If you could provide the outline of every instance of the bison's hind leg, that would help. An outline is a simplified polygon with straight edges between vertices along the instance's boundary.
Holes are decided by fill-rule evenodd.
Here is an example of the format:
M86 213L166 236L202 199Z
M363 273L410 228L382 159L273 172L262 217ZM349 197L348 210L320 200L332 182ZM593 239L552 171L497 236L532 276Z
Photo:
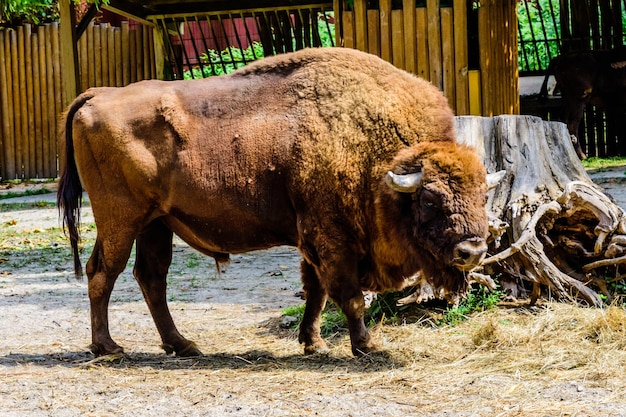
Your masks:
M119 353L123 352L123 348L113 341L109 333L108 306L111 293L118 276L125 268L132 247L133 239L120 240L113 244L105 239L99 231L96 240L93 251L87 263L86 268L88 279L88 291L90 302L90 306L92 337L91 351L97 356Z
M161 337L163 349L169 354L175 352L177 356L201 356L202 352L198 348L195 343L183 337L176 328L168 307L166 297L166 278L172 258L172 244L173 232L158 219L148 225L138 236L136 242L136 260L134 270L134 275L141 288L142 292Z
M321 336L320 331L320 327L321 313L326 305L327 295L318 278L314 267L305 260L302 260L301 267L302 280L306 301L304 314L300 325L299 342L304 344L304 354L325 353L329 350L326 343Z

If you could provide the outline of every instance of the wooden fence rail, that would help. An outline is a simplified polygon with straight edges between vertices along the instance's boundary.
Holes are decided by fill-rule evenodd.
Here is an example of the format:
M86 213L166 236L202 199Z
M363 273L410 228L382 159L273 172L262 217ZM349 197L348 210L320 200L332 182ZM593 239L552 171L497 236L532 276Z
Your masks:
M58 22L39 26L24 25L15 29L0 28L0 175L2 180L13 179L53 178L58 176L57 155L58 120L63 110L63 100ZM132 30L126 23L120 28L104 25L90 25L79 41L79 59L82 90L95 86L122 86L132 82L155 77L152 29L142 26Z

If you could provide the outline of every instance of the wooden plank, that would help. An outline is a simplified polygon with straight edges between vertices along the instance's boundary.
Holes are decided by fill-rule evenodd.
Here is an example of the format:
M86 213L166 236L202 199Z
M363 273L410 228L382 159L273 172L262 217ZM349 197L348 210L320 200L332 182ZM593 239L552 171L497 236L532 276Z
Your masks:
M430 70L430 81L440 89L443 89L442 68L442 59L440 27L440 19L439 0L427 0L427 17L428 39L428 46Z
M335 38L338 46L344 46L341 43L341 31L343 27L343 21L342 23L343 15L343 8L344 0L333 0L333 8L336 19L335 24ZM159 79L163 79L159 77L160 70L159 72L159 65L157 61L157 73L156 77ZM155 53L157 53L157 48L155 43ZM155 40L157 34L155 31L154 36ZM155 23L154 28L159 27Z
M129 45L130 41L129 34L129 26L127 21L123 21L125 22L121 22L121 51L122 73L122 85L128 85L131 81L130 56L130 52Z
M344 11L342 15L343 27L343 46L349 48L355 48L354 29L354 16L353 12Z
M40 82L41 106L41 124L42 136L41 157L43 165L43 176L48 178L52 177L50 167L50 163L47 157L49 153L49 138L50 134L49 125L48 98L48 88L47 75L48 71L52 69L47 66L46 47L47 38L46 33L46 28L40 25L37 29L39 56Z
M510 28L518 28L518 23L517 6L515 2L509 5L509 23L507 26L509 38L509 53L512 78L509 81L509 85L512 86L510 95L512 102L511 114L520 114L520 98L519 83L510 81L511 80L519 80L519 57L517 51L518 44L517 37L517 32Z
M109 39L108 34L108 24L104 23L100 25L101 39L101 71L102 73L101 78L103 86L110 86L109 77L109 65L110 61L108 53L109 53L108 42Z
M456 115L465 115L469 114L469 84L468 73L469 69L468 56L467 23L467 15L466 0L454 0L453 7L454 35L454 59L456 82Z
M124 63L122 47L122 28L114 28L115 64L115 86L120 87L124 85Z
M491 77L491 57L490 17L488 11L490 6L484 5L478 9L479 54L480 70L481 79L480 86L481 90L480 94L481 100L481 116L494 116L491 98L493 89Z
M391 31L391 0L380 0L379 4L380 18L380 42L381 58L389 62L392 62L392 47L391 42L392 38Z
M21 88L26 90L26 100L28 132L26 139L28 151L24 158L25 163L24 174L26 178L36 178L37 174L35 154L35 142L36 138L35 125L34 83L32 45L32 28L30 24L24 24L24 41L25 63L25 83Z
M7 178L12 179L18 178L18 172L20 168L16 161L17 147L17 143L21 135L22 126L22 122L19 118L20 99L19 94L19 84L10 81L9 110L9 114L11 130L11 134L6 143L7 147L7 156L6 163L9 170ZM19 76L17 66L17 34L14 29L9 29L7 33L5 46L7 63L7 78L10 80L19 80Z
M61 68L59 26L57 22L51 23L52 45L53 72L54 94L54 115L53 115L50 140L50 154L49 154L52 177L58 177L57 166L57 149L58 127L58 121L64 109L64 102L62 82L61 75ZM70 102L76 97L71 97L66 101Z
M165 48L163 41L163 31L161 27L156 24L153 29L153 47L154 55L153 59L154 65L154 70L153 77L160 80L164 80L165 78L166 53ZM337 28L339 25L337 22L336 24ZM336 39L340 39L338 36Z
M482 115L482 109L481 86L481 74L480 70L469 70L468 73L469 97L469 114L472 115L478 116Z
M114 34L115 32L113 27L108 26L106 30L107 34L107 67L108 79L107 86L116 86L115 69L115 39Z
M80 87L81 91L86 91L89 87L89 70L88 68L89 54L87 42L87 35L83 34L78 42L79 67L80 81Z
M52 24L45 24L45 64L47 69L46 74L46 97L47 99L46 108L42 111L47 112L48 126L48 152L44 157L48 160L49 173L51 177L56 175L56 144L57 114L56 110L55 97L54 72L53 52L52 39Z
M142 36L143 66L143 79L148 79L152 78L151 73L151 68L152 62L150 58L150 51L152 48L152 42L150 38L151 28L144 25L142 28Z
M417 73L417 46L416 23L416 5L415 0L403 0L404 34L404 48L405 46L404 57L405 63L404 68L411 73Z
M44 138L42 134L42 124L41 87L39 65L39 47L38 34L36 33L31 36L31 43L33 83L33 97L34 105L33 109L34 115L33 135L36 139L34 148L31 151L35 160L34 171L35 169L35 177L43 178L48 176L44 173L43 154L43 143L48 138Z
M149 36L148 48L149 52L150 70L150 78L153 79L157 78L156 61L156 53L155 51L156 47L155 38L156 32L151 28L147 28Z
M76 46L77 39L75 30L76 26L75 15L74 2L70 0L63 0L58 2L60 19L61 25L59 35L60 40L59 45L62 46L61 56L63 71L63 80L62 84L63 92L60 94L63 100L62 104L64 108L79 94L80 80L78 62L78 54Z
M94 50L95 46L94 41L94 24L90 23L84 35L87 37L87 45L88 57L87 61L88 65L88 86L93 88L96 84L95 77L95 57Z
M380 56L381 52L380 47L380 15L378 10L367 10L368 28L368 52L375 55Z
M93 25L93 48L91 52L94 58L94 86L99 87L103 85L102 80L102 41L101 30L99 25Z
M354 0L354 14L355 36L355 47L362 51L367 51L368 43L367 9L366 4L366 0Z
M427 80L430 80L430 68L428 48L428 28L426 8L422 7L416 9L416 21L417 59L417 75Z
M141 28L139 28L134 31L135 33L135 44L136 66L136 80L138 81L143 79L143 69L144 65L143 54L143 37Z
M10 82L12 65L9 33L13 29L5 29L0 32L0 96L2 128L2 162L2 179L14 178L15 169L14 154L13 118L11 117L13 113L13 98L12 83Z
M392 10L392 17L391 21L392 23L392 63L398 68L404 69L405 64L404 57L405 50L404 45L404 29L403 24L404 20L404 16L403 10Z
M130 78L130 82L137 82L137 61L136 38L136 30L129 30L129 56Z
M28 152L28 118L26 106L26 89L22 87L26 84L25 76L26 72L24 65L24 26L17 26L17 39L16 43L17 53L17 64L13 68L18 70L13 79L18 81L19 88L16 95L16 102L20 105L15 107L16 123L19 117L21 128L17 137L15 151L15 163L17 170L18 178L24 178L24 166L29 164L24 160Z
M441 33L442 51L444 52L442 55L443 89L445 95L451 108L456 112L456 92L455 83L456 79L455 75L454 56L454 39L453 16L452 9L448 7L440 8L441 22Z

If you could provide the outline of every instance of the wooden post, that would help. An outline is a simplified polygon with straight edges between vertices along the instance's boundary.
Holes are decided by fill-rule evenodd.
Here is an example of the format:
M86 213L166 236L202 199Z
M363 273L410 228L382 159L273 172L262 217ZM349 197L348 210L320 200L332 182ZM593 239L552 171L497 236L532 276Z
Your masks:
M78 55L76 41L74 3L70 0L59 0L60 29L61 60L63 71L63 106L66 107L77 95L80 90L80 79L78 71Z
M154 59L155 70L156 74L155 75L157 79L161 80L165 80L165 71L166 55L165 46L163 40L163 30L159 26L155 24L153 28Z

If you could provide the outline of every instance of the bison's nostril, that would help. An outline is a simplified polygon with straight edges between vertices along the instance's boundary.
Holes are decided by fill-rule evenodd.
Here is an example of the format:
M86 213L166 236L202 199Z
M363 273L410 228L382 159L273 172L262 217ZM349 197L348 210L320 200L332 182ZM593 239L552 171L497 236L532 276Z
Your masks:
M487 251L487 245L484 239L471 239L459 243L456 246L453 253L453 262L456 267L462 270L468 270L477 266L483 259Z

